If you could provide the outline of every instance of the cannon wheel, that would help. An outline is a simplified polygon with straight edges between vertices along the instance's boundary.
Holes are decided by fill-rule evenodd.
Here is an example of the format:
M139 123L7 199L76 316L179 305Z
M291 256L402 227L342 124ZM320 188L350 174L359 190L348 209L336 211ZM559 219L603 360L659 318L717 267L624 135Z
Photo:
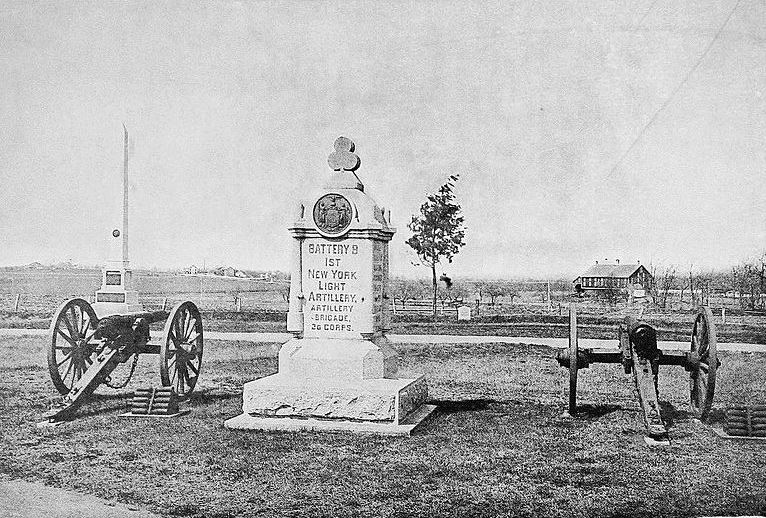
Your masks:
M716 373L718 365L716 332L711 311L708 307L700 307L695 320L692 334L691 347L692 356L700 359L690 373L690 403L691 409L698 419L705 422L711 409L714 395Z
M578 344L577 317L576 306L571 304L569 310L569 372L570 376L569 383L569 415L576 415L577 376L578 370L578 355L579 351Z
M75 298L67 301L60 306L54 315L50 327L51 341L47 350L47 361L51 379L56 389L63 395L68 394L73 386L91 365L98 354L96 348L101 343L93 338L98 322L96 314L92 307L85 299Z
M185 399L190 395L194 388L198 379L202 361L203 347L203 331L201 315L196 305L188 300L176 305L172 310L166 322L164 329L165 339L161 345L160 356L160 373L163 386L172 386L180 399Z

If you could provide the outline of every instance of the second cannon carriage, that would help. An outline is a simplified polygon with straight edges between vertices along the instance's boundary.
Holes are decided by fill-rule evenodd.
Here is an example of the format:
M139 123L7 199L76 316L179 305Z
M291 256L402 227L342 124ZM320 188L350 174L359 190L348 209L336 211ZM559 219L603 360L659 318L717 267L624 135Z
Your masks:
M717 370L720 365L717 352L717 340L715 326L710 308L700 306L693 324L690 349L686 351L658 349L656 329L649 324L628 316L618 327L618 349L579 348L576 305L570 307L569 347L558 352L557 359L558 363L569 370L569 415L577 414L577 387L578 371L596 363L621 364L626 374L632 374L642 412L648 440L664 443L669 441L667 428L661 414L657 384L660 365L682 366L689 375L689 406L694 416L702 421L706 421L712 408Z

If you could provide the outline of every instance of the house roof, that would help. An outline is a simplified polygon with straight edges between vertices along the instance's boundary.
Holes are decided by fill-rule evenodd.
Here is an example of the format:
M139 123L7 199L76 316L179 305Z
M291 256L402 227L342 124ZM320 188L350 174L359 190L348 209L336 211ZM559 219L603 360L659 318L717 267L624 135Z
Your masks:
M639 264L621 264L617 265L613 264L596 264L589 267L580 277L603 277L628 278L634 274L643 265Z

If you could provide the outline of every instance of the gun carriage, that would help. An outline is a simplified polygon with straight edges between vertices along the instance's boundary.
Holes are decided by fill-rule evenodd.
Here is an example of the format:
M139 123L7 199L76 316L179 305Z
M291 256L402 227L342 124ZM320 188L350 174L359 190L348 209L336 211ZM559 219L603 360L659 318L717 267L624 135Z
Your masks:
M54 315L50 328L51 339L47 349L47 362L52 382L58 391L64 396L59 404L44 415L50 421L58 421L71 416L101 384L120 389L129 382L141 354L159 354L160 379L163 386L171 386L180 399L185 399L191 394L197 382L201 366L203 349L203 330L200 312L194 303L187 301L177 304L170 312L162 311L109 315L99 319L90 303L80 298L73 298L61 305ZM119 384L112 383L111 374L118 366L132 358L130 372L124 382ZM150 325L165 321L162 342L150 343Z
M196 305L189 301L179 303L170 311L144 311L132 286L132 273L128 258L128 132L124 126L124 146L122 230L113 230L114 243L113 258L106 263L102 272L102 287L96 292L94 305L81 298L73 298L62 304L55 313L50 326L51 339L47 349L47 364L53 384L63 396L61 401L45 415L49 422L58 421L71 416L102 383L113 388L124 388L134 373L140 354L158 354L161 384L165 387L172 387L175 394L171 399L185 399L191 394L198 380L203 350L203 332L201 315ZM122 383L116 384L111 381L111 374L118 366L133 358L129 374ZM162 341L158 344L150 343L150 325L165 321Z
M720 365L717 355L717 341L715 327L710 309L702 306L695 317L689 351L659 350L657 343L657 334L655 329L647 323L628 316L618 327L619 349L580 349L578 343L577 314L575 305L570 305L569 348L559 351L557 358L558 363L569 370L569 415L575 415L577 411L577 402L576 398L578 371L596 363L606 363L621 364L626 374L632 374L642 411L648 437L655 441L668 442L668 432L660 411L657 383L660 364L682 366L689 375L690 397L690 408L695 417L702 421L706 420L712 407L717 369Z

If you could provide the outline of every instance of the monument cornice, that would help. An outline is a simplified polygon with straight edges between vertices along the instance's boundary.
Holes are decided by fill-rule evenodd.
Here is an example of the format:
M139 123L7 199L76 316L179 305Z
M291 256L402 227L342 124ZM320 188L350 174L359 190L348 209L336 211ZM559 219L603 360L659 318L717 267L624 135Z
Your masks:
M298 226L293 226L288 229L292 236L299 239L306 238L322 238L331 241L341 241L348 238L355 239L369 239L386 242L391 241L396 231L394 228L384 228L350 229L341 235L333 237L329 237L319 232L317 229Z

